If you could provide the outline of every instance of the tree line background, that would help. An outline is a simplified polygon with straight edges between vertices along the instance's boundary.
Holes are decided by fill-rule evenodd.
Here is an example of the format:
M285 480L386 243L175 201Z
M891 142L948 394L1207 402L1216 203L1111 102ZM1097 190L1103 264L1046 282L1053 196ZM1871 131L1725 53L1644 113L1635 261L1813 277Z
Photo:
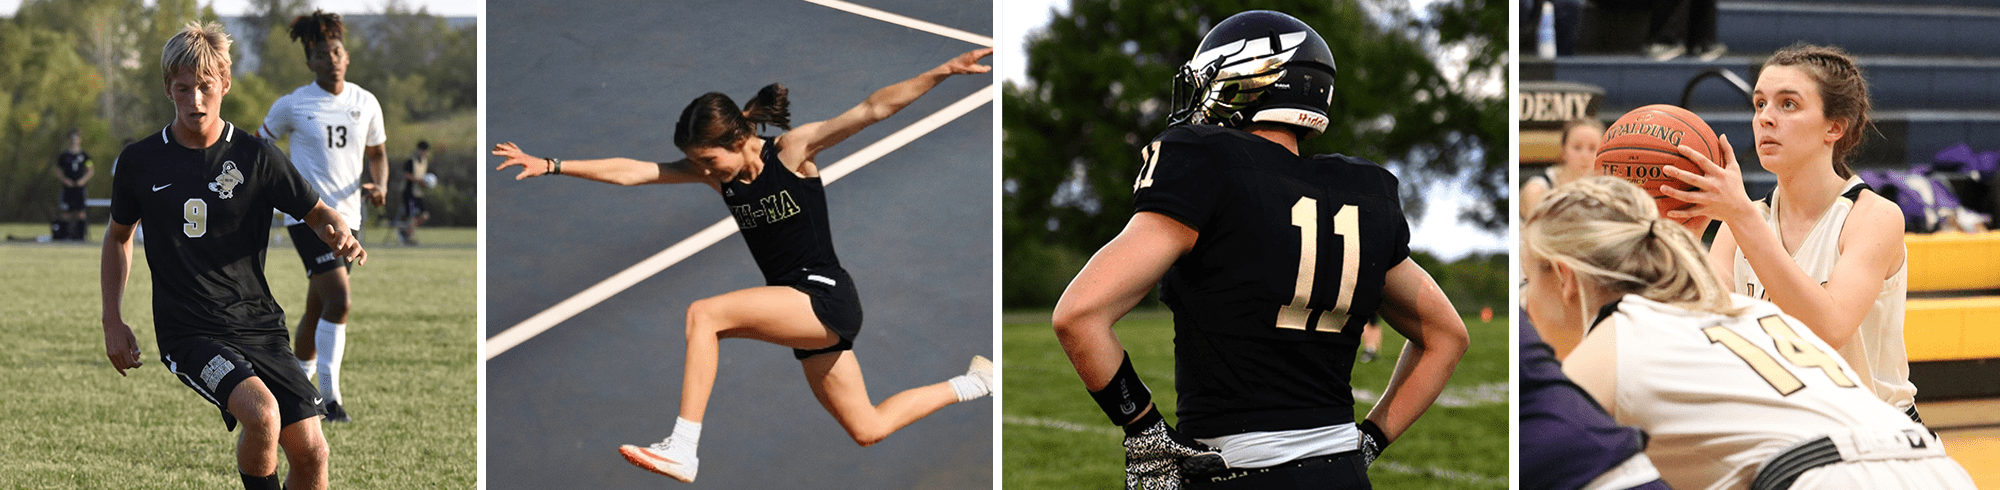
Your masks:
M159 58L163 44L189 21L222 22L233 40L233 83L222 105L224 119L254 133L273 101L312 80L302 48L287 36L291 19L314 10L310 0L254 0L249 16L225 18L191 0L85 0L26 0L12 17L0 18L0 221L43 221L53 218L60 188L53 162L67 146L67 132L79 129L96 171L88 187L88 198L109 198L112 162L128 141L155 133L172 121L172 103L166 98ZM470 19L446 19L392 0L379 12L343 16L348 28L344 42L352 60L345 79L376 94L384 113L392 181L391 207L399 201L401 164L410 157L419 139L432 142L431 172L439 175L439 185L426 193L433 225L468 226L476 225L477 25ZM99 207L90 216L96 222L107 218L109 212ZM380 215L385 209L369 207L370 216Z
M1414 220L1426 211L1426 192L1461 188L1475 203L1458 211L1459 219L1489 232L1504 232L1508 223L1507 142L1511 121L1506 97L1507 3L1499 0L1439 0L1419 10L1400 0L1333 0L1318 2L1224 0L1189 3L1116 0L1073 0L1068 10L1027 35L1025 82L1006 81L1003 90L1003 304L1008 308L1051 307L1069 281L1095 251L1120 231L1131 215L1130 190L1140 162L1137 149L1166 128L1174 75L1214 24L1240 11L1263 9L1283 11L1314 27L1333 51L1338 70L1328 131L1301 144L1301 154L1340 153L1378 161L1401 177L1405 213ZM1471 255L1447 264L1419 251L1415 259L1433 275L1462 311L1507 304L1506 255Z

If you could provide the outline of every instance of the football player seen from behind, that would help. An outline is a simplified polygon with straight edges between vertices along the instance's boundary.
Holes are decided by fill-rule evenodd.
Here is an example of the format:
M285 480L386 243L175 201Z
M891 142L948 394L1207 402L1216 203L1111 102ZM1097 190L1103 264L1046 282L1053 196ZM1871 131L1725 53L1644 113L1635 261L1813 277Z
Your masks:
M1134 188L1135 212L1122 232L1098 251L1065 291L1054 312L1055 331L1088 390L1114 423L1127 427L1128 488L1370 488L1365 468L1428 408L1444 387L1469 341L1462 320L1428 274L1409 259L1409 227L1402 214L1395 175L1365 159L1340 155L1300 156L1298 143L1324 132L1337 69L1331 51L1313 29L1287 14L1253 10L1232 16L1213 28L1177 77L1171 127L1139 151L1142 163ZM1179 433L1165 423L1111 327L1158 283L1174 317ZM1376 314L1409 339L1388 388L1366 418L1355 418L1350 375L1365 324ZM1166 467L1148 450L1188 458ZM1192 441L1161 452L1145 441ZM1206 464L1207 447L1219 453L1225 469Z

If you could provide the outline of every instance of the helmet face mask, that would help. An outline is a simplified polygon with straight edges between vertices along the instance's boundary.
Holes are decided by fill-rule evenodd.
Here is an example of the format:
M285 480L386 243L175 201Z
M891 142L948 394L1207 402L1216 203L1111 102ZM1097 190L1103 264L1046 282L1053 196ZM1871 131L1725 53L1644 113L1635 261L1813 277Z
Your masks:
M1252 122L1272 122L1305 127L1316 135L1325 130L1333 86L1334 62L1323 40L1309 27L1286 14L1268 11L1250 11L1227 18L1205 37L1198 52L1176 75L1170 126L1185 124L1217 124L1236 128Z

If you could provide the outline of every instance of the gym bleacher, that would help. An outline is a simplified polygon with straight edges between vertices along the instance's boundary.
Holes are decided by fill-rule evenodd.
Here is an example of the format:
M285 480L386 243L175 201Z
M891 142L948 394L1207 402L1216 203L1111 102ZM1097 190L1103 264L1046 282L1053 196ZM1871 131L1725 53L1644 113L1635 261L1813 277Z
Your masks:
M1755 84L1755 67L1773 51L1798 41L1840 46L1856 56L1869 80L1875 125L1867 142L1849 162L1857 170L1911 171L1935 166L1941 151L1963 143L1976 152L2000 151L2000 3L1993 0L1720 0L1716 39L1729 48L1725 56L1706 62L1687 56L1659 62L1640 55L1647 14L1599 7L1587 1L1577 33L1576 55L1551 59L1537 58L1524 42L1520 65L1524 103L1533 92L1577 91L1577 86L1601 90L1594 116L1606 122L1634 108L1655 103L1682 105L1701 115L1718 133L1728 135L1745 170L1746 186L1754 199L1768 194L1776 179L1758 165L1750 140L1752 112L1743 89ZM1919 400L2000 396L2000 322L2000 232L1945 232L1907 234L1910 289L1905 335L1913 379L1920 387ZM1969 174L1941 176L1969 210L1992 216L2000 205L2000 177L1988 172L1978 179ZM1554 133L1545 123L1534 128L1523 118L1522 175L1554 162Z

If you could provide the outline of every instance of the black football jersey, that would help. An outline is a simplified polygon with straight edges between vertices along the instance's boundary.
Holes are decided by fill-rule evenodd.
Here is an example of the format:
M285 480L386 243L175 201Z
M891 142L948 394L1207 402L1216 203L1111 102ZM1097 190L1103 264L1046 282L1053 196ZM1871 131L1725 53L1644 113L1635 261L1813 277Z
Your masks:
M73 152L65 151L56 158L56 166L63 177L72 180L81 178L84 174L90 160L88 154L81 151Z
M1247 432L1305 429L1353 422L1350 373L1360 333L1381 302L1386 271L1408 258L1409 229L1400 207L1395 176L1365 159L1337 155L1302 158L1282 146L1246 132L1209 125L1171 127L1142 151L1144 163L1134 189L1135 211L1161 213L1200 232L1193 249L1178 260L1162 280L1162 297L1175 314L1176 387L1182 431L1196 437L1213 437Z
M720 186L723 197L768 285L789 285L804 280L808 271L840 267L833 246L823 181L819 178L800 178L779 161L776 140L767 138L761 157L762 171L750 184L728 181Z
M264 273L274 209L302 219L319 198L282 153L265 141L230 124L222 138L205 149L189 149L175 142L169 129L127 145L113 166L112 219L119 224L142 224L145 251L152 278L154 321L158 343L165 345L183 337L202 336L229 341L255 343L288 338L283 313L269 291Z

